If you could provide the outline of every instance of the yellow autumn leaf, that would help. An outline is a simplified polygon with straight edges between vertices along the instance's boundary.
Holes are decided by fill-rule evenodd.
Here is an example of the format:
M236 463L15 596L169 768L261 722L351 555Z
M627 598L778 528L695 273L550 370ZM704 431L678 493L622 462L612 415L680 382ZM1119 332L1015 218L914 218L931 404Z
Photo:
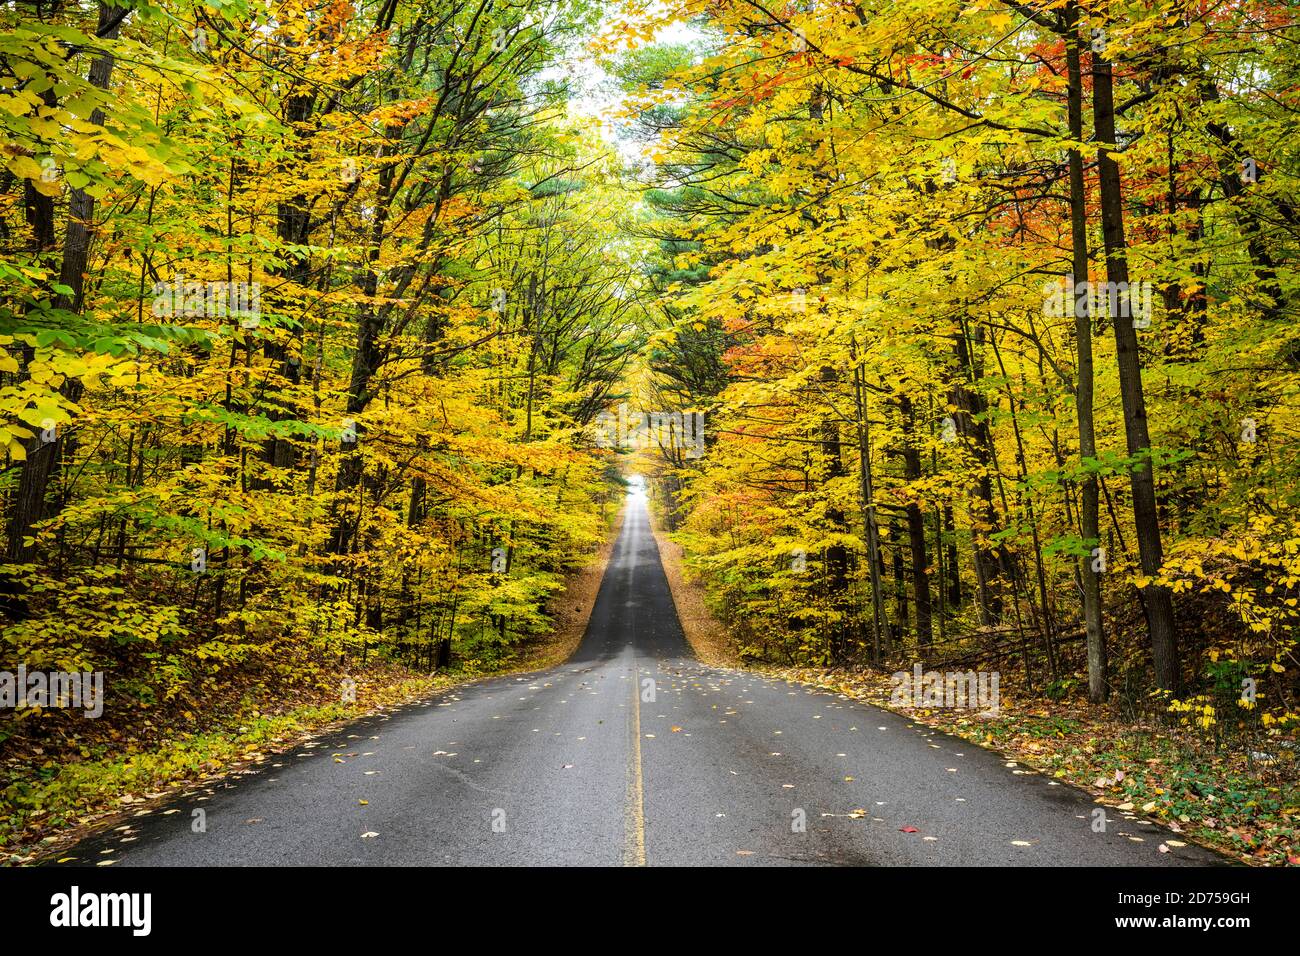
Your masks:
M18 178L39 181L43 174L43 169L36 161L29 156L20 155L10 159L6 165L11 172Z

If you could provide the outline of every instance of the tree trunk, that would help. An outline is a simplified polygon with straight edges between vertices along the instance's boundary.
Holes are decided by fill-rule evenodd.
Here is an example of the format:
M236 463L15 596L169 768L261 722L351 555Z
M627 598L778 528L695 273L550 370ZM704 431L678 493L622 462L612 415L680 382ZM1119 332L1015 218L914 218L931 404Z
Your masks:
M14 563L27 563L34 554L34 544L26 543L35 525L46 517L46 498L50 481L64 452L66 438L57 432L53 441L44 441L39 433L25 443L27 454L22 466L8 532L8 559ZM95 198L83 189L71 189L68 216L59 281L71 291L58 294L52 300L55 309L80 313L84 305L85 277L94 230ZM99 7L98 34L103 40L114 40L119 36L124 9L102 2ZM88 83L100 89L107 89L114 66L114 57L103 54L92 62L88 75ZM60 389L64 397L75 404L84 390L80 379L68 378ZM53 239L49 224L37 226L37 242ZM103 126L104 111L96 109L89 118L92 125Z
M905 508L912 568L912 583L913 599L916 609L916 635L918 648L928 647L932 641L932 609L929 582L929 560L926 543L924 517L919 503L912 499ZM922 476L921 453L918 448L914 405L907 395L899 395L899 404L904 434L903 460L904 464L904 476L909 482L919 480Z
M301 367L298 343L301 339L302 327L287 329L288 341L281 341L276 333L269 334L263 345L263 355L276 364L276 374L292 389L301 382ZM277 210L277 238L286 245L306 245L311 231L311 216L306 196L299 194L280 203ZM297 461L294 446L290 440L272 436L263 441L262 459L274 469L291 470ZM302 135L297 128L307 121L313 108L314 94L301 93L290 97L285 104L285 121L296 137ZM274 273L288 283L298 287L310 273L310 262L305 258L294 258ZM274 399L267 415L273 422L294 418L297 412L290 400ZM293 306L293 299L289 296L276 296L283 310ZM273 479L258 479L253 487L267 488L273 484Z
M870 427L861 368L857 361L857 351L855 343L851 348L851 356L854 362L854 391L859 451L859 481L864 527L868 545L868 559L874 625L872 647L872 663L879 664L881 660L882 645L886 648L890 642L888 623L883 607L883 598L879 532L874 493L874 478L870 456Z
M1163 561L1148 424L1141 373L1139 345L1129 300L1122 188L1119 168L1109 147L1116 141L1112 68L1103 55L1094 53L1094 128L1099 145L1098 156L1101 209L1108 281L1116 292L1119 316L1111 316L1116 344L1120 386L1129 456L1136 459L1129 471L1140 563L1144 577L1152 580L1143 589L1157 685L1162 689L1177 693L1180 673L1171 589L1154 583Z
M1107 657L1103 624L1100 578L1089 555L1079 562L1083 610L1087 639L1087 662L1090 702L1100 703L1108 698ZM1094 422L1094 365L1092 345L1092 317L1089 311L1074 307L1077 355L1075 398L1081 465L1097 457ZM1087 281L1089 266L1085 184L1082 152L1073 147L1068 153L1073 276L1073 282ZM1083 142L1081 47L1077 4L1071 3L1066 10L1067 37L1066 42L1068 81L1068 118L1071 141ZM1098 480L1095 472L1088 472L1081 481L1080 529L1085 548L1090 551L1100 545ZM1077 305L1077 298L1070 288L1066 298Z
M845 603L848 586L848 550L842 543L836 543L827 548L825 554L825 577L829 607L840 615L832 627L831 651L834 661L842 662L847 654L847 610ZM820 427L824 466L823 479L825 484L845 475L839 432L839 424L832 409L825 417ZM843 533L845 525L845 516L841 510L828 504L825 512L828 532ZM839 375L832 366L823 366L820 377L823 384L832 387Z
M985 626L995 626L1001 622L1003 611L1002 587L1000 577L1001 569L1009 563L1001 553L1002 549L989 544L989 536L998 529L998 520L993 501L992 474L993 462L991 430L986 419L987 402L984 396L972 387L977 378L975 359L969 338L963 326L954 340L960 378L952 387L951 402L959 411L954 415L958 433L963 436L976 463L977 476L972 489L972 541L978 589L980 623Z

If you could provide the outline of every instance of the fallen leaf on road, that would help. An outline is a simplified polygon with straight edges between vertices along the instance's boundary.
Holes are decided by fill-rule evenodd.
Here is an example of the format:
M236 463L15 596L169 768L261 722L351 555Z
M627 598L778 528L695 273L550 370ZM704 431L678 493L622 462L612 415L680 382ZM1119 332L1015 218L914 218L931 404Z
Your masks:
M900 828L900 832L910 833L914 833L919 832L917 828L910 826L907 826Z
M362 839L378 837L379 833L372 831L368 831L360 835Z

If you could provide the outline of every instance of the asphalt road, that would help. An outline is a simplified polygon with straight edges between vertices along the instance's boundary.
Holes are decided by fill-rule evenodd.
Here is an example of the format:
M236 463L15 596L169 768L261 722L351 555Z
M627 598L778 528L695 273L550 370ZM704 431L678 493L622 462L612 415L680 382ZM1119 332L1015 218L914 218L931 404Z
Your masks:
M569 663L543 672L464 685L390 714L367 718L267 760L251 770L142 812L61 853L76 865L374 865L1060 865L1165 866L1217 864L1221 859L1191 844L1160 853L1159 844L1178 835L1111 810L1106 832L1094 832L1090 796L1027 771L991 752L838 695L738 671L706 667L693 658L682 634L642 500L634 498L602 585L583 643Z

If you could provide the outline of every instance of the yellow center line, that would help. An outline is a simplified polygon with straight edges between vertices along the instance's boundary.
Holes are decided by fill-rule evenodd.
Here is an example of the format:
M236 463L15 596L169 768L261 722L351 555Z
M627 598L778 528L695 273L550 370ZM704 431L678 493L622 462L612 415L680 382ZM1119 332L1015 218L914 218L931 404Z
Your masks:
M640 679L634 651L632 655L633 671L633 707L631 711L631 742L629 756L624 862L628 866L646 866L646 861L640 706Z

